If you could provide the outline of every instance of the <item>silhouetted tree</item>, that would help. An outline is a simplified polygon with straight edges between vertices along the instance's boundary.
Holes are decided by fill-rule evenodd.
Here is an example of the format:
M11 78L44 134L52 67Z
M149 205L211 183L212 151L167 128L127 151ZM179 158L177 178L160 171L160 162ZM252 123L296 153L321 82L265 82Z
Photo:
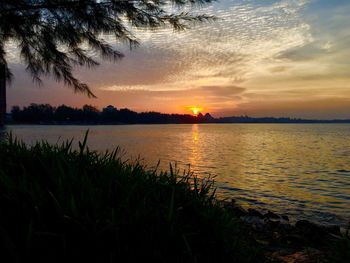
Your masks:
M64 105L58 106L55 112L55 120L59 122L63 122L80 121L81 115L82 115L82 111L78 109L75 109L71 107ZM13 119L15 119L14 116Z
M20 110L18 106L14 106L11 111L13 116L14 120L26 123L32 123L49 122L53 120L54 116L55 108L48 104L37 104L31 103L29 107L24 107L22 111Z
M125 108L126 109L120 109L119 112L119 120L123 123L137 123L138 116L137 112L135 112Z
M11 111L12 119L18 121L20 121L21 117L21 110L19 106L13 106Z
M90 105L84 105L83 108L83 117L84 121L91 121L95 122L98 121L99 114L99 110L95 107Z
M103 122L112 123L118 122L119 113L118 112L117 108L111 105L110 105L105 108L103 108L102 113L102 117L101 117Z
M193 15L183 11L187 7L211 2L214 0L79 0L1 0L0 5L0 116L0 124L3 123L6 106L5 84L4 79L11 79L11 74L6 57L5 44L9 42L16 43L21 58L26 65L26 69L32 76L34 81L40 82L43 75L53 75L57 81L62 81L67 85L73 87L75 91L83 92L91 97L95 97L89 87L75 78L72 72L74 66L83 66L92 67L99 64L91 54L99 53L103 58L119 60L124 55L106 41L102 36L113 35L118 43L126 41L132 48L139 43L132 29L155 29L167 26L179 30L186 28L190 22L207 20L213 17L205 15Z

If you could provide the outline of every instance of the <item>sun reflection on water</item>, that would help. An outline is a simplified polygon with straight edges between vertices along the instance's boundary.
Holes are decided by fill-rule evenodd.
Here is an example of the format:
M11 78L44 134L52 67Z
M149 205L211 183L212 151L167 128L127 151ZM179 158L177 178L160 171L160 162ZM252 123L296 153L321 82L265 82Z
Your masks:
M200 154L200 149L199 149L201 141L200 143L199 138L199 128L198 124L193 124L192 127L191 136L192 134L192 139L190 145L190 149L189 164L191 165L191 169L195 171L200 162L201 155Z
M192 129L192 139L193 143L196 143L197 145L199 136L199 131L198 124L193 124Z

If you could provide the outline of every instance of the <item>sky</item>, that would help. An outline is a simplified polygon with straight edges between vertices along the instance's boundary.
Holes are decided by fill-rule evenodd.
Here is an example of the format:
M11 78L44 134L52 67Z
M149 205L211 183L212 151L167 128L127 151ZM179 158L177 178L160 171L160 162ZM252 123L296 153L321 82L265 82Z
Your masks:
M62 84L46 78L43 86L39 87L34 83L22 64L15 55L9 59L11 68L14 74L14 80L8 89L8 110L14 105L24 106L33 103L49 103L56 106L63 104L79 107L85 104L91 104L101 109L107 105L113 105L118 108L128 108L138 111L158 111L168 113L190 113L190 107L197 106L217 117L234 115L265 116L326 119L333 118L350 118L350 0L342 0L222 0L195 11L215 15L218 20L194 25L190 29L180 33L165 29L154 32L136 32L141 44L138 48L133 50L117 45L116 47L124 52L125 57L117 63L104 62L96 69L76 69L75 74L80 80L89 84L97 98L91 99L82 94L76 94Z

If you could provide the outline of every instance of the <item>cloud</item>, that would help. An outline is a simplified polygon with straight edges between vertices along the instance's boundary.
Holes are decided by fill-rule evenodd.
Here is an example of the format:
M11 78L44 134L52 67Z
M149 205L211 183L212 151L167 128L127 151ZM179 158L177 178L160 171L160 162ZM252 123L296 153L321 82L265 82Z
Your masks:
M314 41L314 42L304 45L304 46L292 48L285 51L280 54L275 58L280 59L286 59L294 61L308 61L312 60L319 59L328 55L331 53L331 46L329 42Z
M214 22L195 25L193 29L175 34L171 30L149 31L137 31L141 44L139 49L130 53L123 48L127 56L121 63L114 65L106 63L94 72L78 71L79 76L89 82L100 84L95 78L101 78L101 73L106 81L113 80L115 85L129 85L152 84L176 79L179 75L184 79L191 81L198 76L207 76L211 78L218 76L227 78L229 81L237 79L241 80L255 68L251 65L267 58L283 49L302 44L308 39L308 26L301 20L299 12L306 5L306 1L278 1L272 4L264 4L241 0L233 3L229 1L223 1L203 9L202 12L208 12L215 15L220 19Z

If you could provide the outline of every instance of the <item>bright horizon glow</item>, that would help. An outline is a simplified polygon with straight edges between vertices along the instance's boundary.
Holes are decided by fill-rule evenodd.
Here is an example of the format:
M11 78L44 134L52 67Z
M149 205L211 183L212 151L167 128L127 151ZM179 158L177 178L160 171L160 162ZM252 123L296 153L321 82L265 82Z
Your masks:
M194 106L189 109L192 111L193 115L197 116L199 113L203 111L203 108L201 107Z

